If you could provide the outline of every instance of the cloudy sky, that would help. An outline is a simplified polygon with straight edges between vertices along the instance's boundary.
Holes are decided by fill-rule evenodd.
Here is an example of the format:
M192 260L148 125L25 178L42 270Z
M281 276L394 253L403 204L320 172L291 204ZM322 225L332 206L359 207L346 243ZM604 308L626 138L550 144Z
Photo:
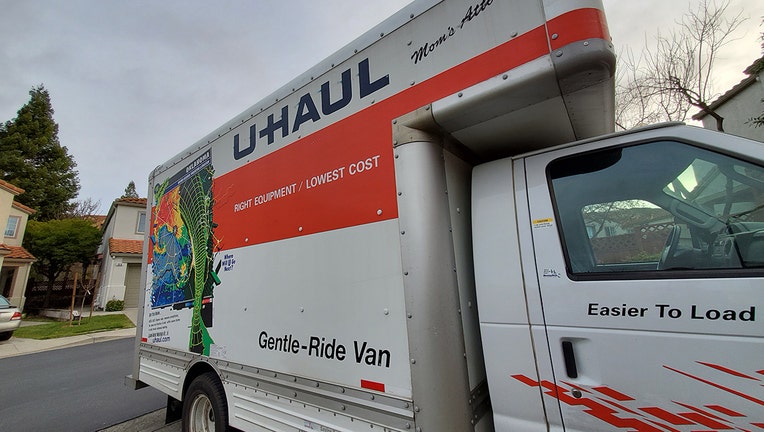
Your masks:
M28 101L30 89L42 83L50 93L61 142L76 159L81 186L79 199L90 198L101 201L101 212L105 214L111 202L120 196L131 179L135 181L140 195L146 196L148 174L155 166L183 150L407 4L409 0L66 0L0 0L0 122L14 119L19 108ZM604 0L613 40L619 53L626 45L638 52L659 28L665 32L696 0ZM742 70L761 55L758 34L763 30L764 2L757 0L731 0L730 11L741 11L748 19L735 34L738 39L726 49L718 67L717 91L723 92L743 78Z

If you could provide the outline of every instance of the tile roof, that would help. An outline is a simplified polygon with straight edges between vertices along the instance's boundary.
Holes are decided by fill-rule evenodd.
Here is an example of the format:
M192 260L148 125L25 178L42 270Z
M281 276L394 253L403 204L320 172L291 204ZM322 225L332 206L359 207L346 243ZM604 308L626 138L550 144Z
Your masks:
M131 240L125 239L109 238L109 249L110 253L133 254L142 254L143 246L143 240Z
M708 105L711 110L715 110L757 81L759 73L764 72L764 55L744 70L744 73L750 76L743 79L729 90L717 98L717 99ZM704 111L700 111L692 116L692 120L701 120L708 114Z
M3 257L6 259L35 260L36 258L24 248L19 246L11 246L3 244L0 244L0 253L9 253Z
M15 195L19 195L23 193L24 193L24 189L18 187L12 184L1 179L0 180L0 188L4 189L14 194Z
M31 215L37 212L37 211L31 208L16 201L13 201L12 206L13 207L30 215Z
M750 75L741 81L719 97L709 105L710 110L715 110L741 92L757 81L757 75ZM704 111L700 111L692 116L692 120L701 120L708 114Z
M120 198L114 201L115 204L129 204L140 205L145 207L147 203L147 198Z

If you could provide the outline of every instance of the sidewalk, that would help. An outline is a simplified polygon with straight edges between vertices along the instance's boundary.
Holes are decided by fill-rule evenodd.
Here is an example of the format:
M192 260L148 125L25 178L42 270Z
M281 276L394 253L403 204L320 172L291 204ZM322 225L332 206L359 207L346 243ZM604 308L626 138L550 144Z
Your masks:
M164 423L166 413L166 409L161 409L137 418L101 430L98 432L133 432L137 431L146 432L180 432L182 426L180 420L167 424Z
M67 347L107 341L117 339L131 337L135 337L136 332L136 328L115 330L95 333L83 335L45 340L25 339L14 337L7 341L0 342L0 359L5 358ZM134 324L137 319L137 309L127 309L118 313L124 313ZM113 314L116 312L94 312L94 315Z

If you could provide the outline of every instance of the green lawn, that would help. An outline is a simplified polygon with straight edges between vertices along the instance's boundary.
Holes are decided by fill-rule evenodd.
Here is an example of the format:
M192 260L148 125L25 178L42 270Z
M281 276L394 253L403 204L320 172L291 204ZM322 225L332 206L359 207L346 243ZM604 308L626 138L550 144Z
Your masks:
M18 338L41 339L50 339L84 334L97 332L135 327L131 321L123 314L94 316L89 318L83 318L79 322L76 320L70 325L69 321L62 322L56 321L50 321L42 324L21 327L14 332L13 336Z

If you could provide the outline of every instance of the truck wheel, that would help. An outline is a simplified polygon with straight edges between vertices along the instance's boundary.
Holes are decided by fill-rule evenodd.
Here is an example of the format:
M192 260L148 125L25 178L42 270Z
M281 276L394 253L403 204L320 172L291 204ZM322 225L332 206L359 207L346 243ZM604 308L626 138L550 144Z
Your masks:
M190 385L184 398L182 415L183 431L192 432L228 432L228 414L226 398L222 384L214 372L207 372L197 377Z

